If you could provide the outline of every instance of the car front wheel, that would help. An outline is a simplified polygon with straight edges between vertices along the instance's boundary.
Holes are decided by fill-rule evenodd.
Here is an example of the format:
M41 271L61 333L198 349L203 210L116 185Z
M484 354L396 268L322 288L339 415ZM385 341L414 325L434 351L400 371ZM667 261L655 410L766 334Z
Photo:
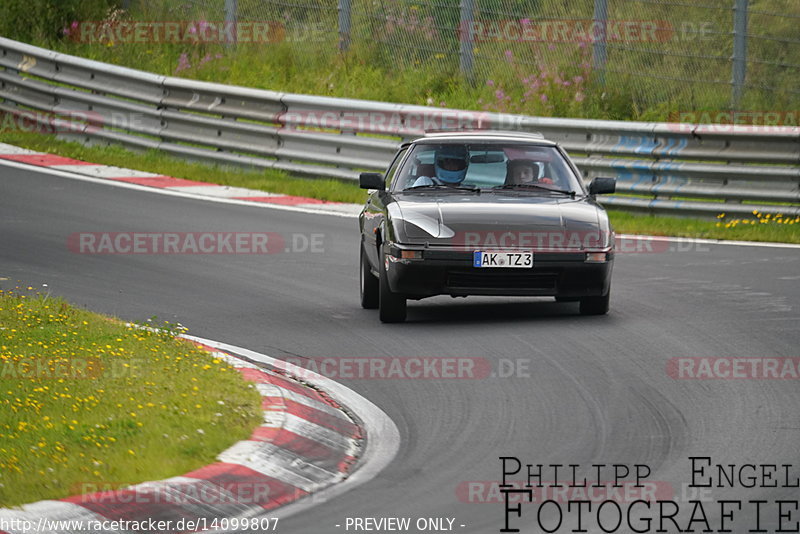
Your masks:
M377 309L379 306L379 280L373 274L370 267L369 262L364 251L363 246L360 246L360 295L362 308L367 309Z
M379 283L379 316L381 321L385 323L393 323L405 321L406 317L407 304L406 299L402 296L392 292L389 286L385 254L381 260Z

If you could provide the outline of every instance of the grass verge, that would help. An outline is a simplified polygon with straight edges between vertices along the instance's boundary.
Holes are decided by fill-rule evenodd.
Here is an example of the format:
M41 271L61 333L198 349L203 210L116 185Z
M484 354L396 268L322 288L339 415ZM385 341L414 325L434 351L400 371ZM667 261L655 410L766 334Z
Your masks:
M632 234L711 239L791 243L800 244L800 218L762 217L752 220L720 217L717 221L660 216L638 215L609 209L609 216L617 234Z
M321 199L340 202L362 203L366 198L366 192L358 188L356 184L327 179L309 179L299 178L278 170L250 171L234 170L187 162L153 151L138 154L119 147L88 147L79 143L66 142L50 136L11 132L3 135L0 141L44 152L50 152L69 157L109 165L114 165L188 179ZM689 237L713 239L800 243L800 221L783 218L761 218L754 224L737 219L708 220L672 217L639 215L615 210L608 210L612 223L617 233Z
M180 475L215 461L215 456L237 441L247 438L260 420L260 398L255 389L247 387L234 368L168 333L156 333L126 326L119 321L71 306L62 299L15 289L0 292L0 426L0 506L12 506L44 499L56 499L98 488L107 489Z

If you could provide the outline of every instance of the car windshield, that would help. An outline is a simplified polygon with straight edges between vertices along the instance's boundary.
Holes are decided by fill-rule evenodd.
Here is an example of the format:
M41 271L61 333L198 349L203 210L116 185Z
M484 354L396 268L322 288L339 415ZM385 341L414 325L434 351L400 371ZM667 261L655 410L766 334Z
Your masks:
M551 191L583 192L578 179L560 152L555 147L524 143L443 144L419 143L413 147L404 164L395 175L392 182L392 191L434 192L473 190L522 191L542 194Z

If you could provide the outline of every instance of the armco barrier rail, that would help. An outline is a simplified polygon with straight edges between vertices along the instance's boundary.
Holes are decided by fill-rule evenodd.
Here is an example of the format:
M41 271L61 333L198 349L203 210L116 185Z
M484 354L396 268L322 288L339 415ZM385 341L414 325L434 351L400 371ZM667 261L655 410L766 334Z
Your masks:
M222 164L281 169L306 176L355 179L361 170L384 170L400 142L431 129L469 128L538 131L568 150L587 180L600 175L617 176L619 194L603 198L603 204L614 208L675 215L714 216L720 213L750 217L753 211L800 216L800 128L702 125L544 118L280 93L162 76L69 56L0 37L0 111L88 142L110 142L143 149L157 149L180 157Z

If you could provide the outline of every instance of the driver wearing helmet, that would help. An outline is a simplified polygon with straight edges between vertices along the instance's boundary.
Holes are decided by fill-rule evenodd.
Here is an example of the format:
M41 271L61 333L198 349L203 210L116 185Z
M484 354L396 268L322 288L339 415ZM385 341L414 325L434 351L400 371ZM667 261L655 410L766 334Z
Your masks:
M417 178L412 187L430 185L442 185L457 186L465 179L469 163L469 151L465 146L459 145L447 145L437 150L434 163L435 176L431 177L425 176L421 176Z

